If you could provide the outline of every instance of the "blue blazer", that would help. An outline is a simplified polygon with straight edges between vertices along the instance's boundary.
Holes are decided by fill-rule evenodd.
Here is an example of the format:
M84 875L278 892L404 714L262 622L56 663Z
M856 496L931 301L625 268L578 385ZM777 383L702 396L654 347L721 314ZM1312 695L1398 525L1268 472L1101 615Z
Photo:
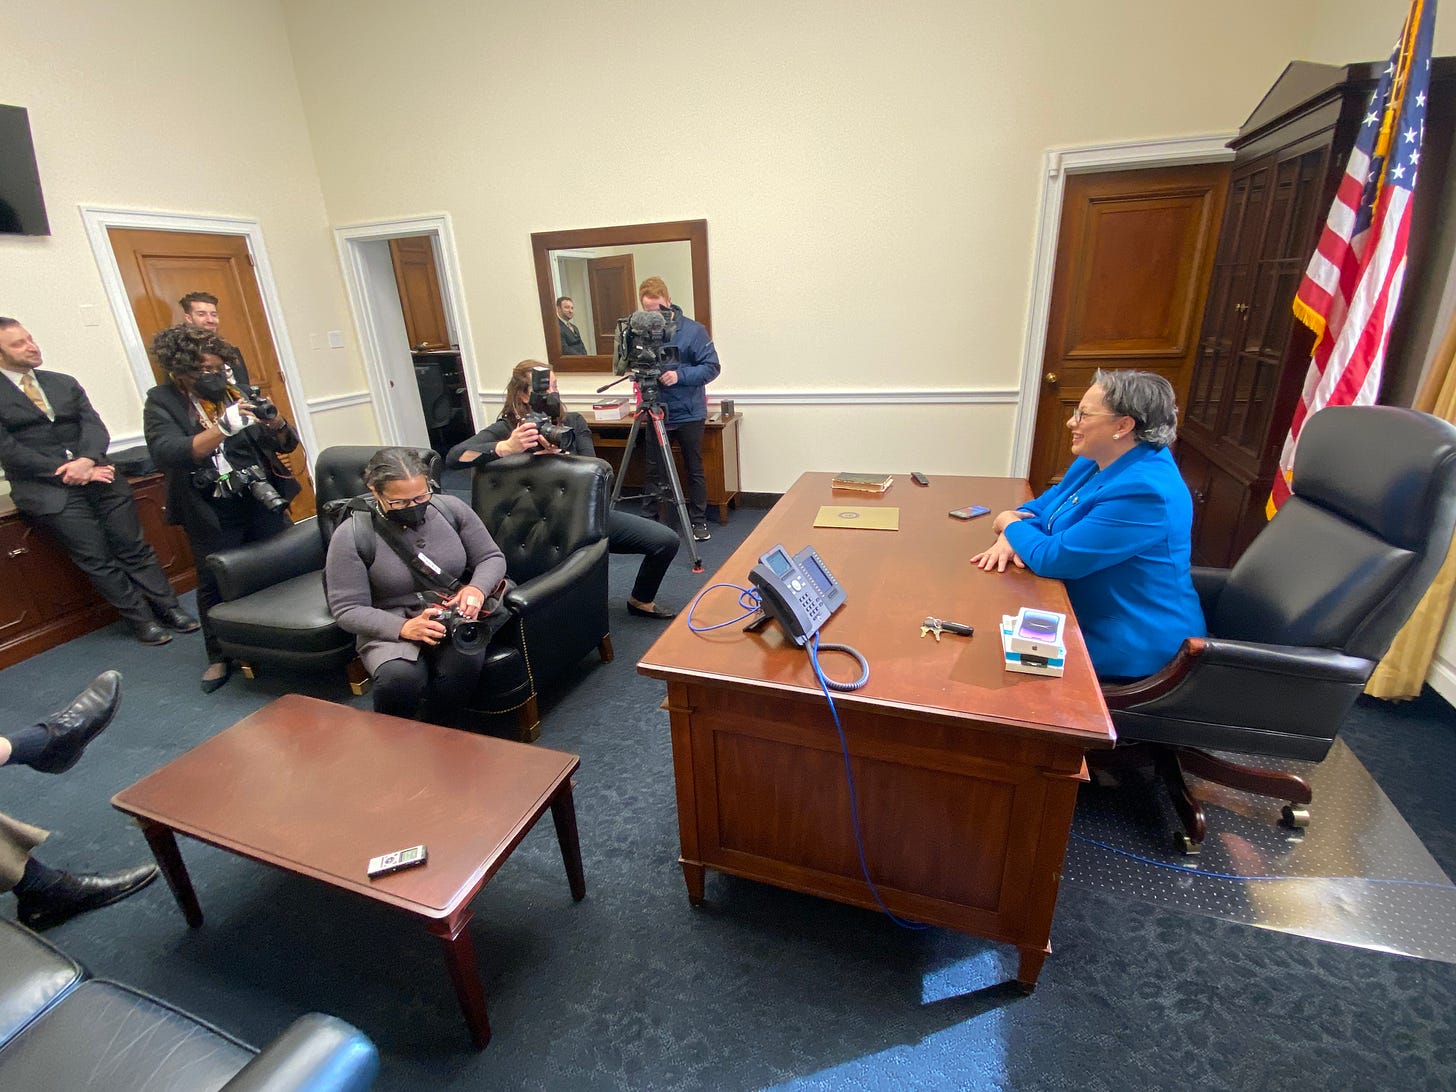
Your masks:
M1150 675L1171 660L1184 638L1206 636L1205 620L1190 575L1192 501L1169 450L1140 444L1100 472L1094 460L1077 458L1060 483L1019 509L1030 517L1010 524L1003 534L1034 574L1063 580L1098 676L1133 678Z

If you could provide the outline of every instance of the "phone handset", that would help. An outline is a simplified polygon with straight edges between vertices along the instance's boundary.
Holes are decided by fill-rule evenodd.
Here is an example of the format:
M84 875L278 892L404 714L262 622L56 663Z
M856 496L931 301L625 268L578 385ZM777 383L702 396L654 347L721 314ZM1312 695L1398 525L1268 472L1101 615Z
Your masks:
M846 593L813 548L807 546L791 557L782 545L778 545L761 557L749 574L750 581L759 590L762 610L776 621L795 644L802 647L846 600Z

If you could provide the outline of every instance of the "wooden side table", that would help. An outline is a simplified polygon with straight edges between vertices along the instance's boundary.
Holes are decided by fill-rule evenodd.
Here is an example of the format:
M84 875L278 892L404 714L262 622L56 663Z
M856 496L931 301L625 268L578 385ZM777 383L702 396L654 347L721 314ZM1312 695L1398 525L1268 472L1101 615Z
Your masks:
M705 426L702 452L708 504L717 506L719 523L727 524L728 509L734 505L740 489L738 435L742 415L736 412L730 415L710 418ZM617 476L624 474L621 464L632 422L632 417L609 421L599 421L588 411L585 415L590 427L597 456L609 462ZM640 433L631 466L626 470L625 485L639 488L645 480L645 444L651 442L649 437ZM677 440L672 440L674 458L680 479L685 473Z

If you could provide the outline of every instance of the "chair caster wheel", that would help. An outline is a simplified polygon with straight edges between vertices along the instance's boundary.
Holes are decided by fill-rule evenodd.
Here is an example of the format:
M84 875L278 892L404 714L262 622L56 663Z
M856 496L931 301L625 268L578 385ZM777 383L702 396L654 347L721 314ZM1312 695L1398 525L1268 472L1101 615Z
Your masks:
M1282 807L1281 825L1297 830L1303 830L1310 824L1310 809L1304 805L1289 804Z
M1174 845L1184 856L1197 856L1201 854L1201 843L1193 841L1186 833L1179 831L1174 836Z

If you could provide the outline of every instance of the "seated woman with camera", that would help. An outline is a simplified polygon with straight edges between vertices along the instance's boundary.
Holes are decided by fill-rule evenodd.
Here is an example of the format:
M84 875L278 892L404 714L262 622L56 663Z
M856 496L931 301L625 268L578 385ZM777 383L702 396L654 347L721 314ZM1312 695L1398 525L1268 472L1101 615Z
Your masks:
M468 466L530 451L539 454L572 454L591 457L596 456L589 427L580 413L566 412L557 393L554 372L538 361L526 360L516 365L506 389L504 405L496 422L450 450L446 462L450 467ZM655 596L681 543L676 533L659 523L613 509L608 515L608 542L610 553L645 555L626 603L629 614L669 621L677 612L657 606Z
M238 350L201 326L179 325L160 331L152 341L151 352L170 380L148 391L144 411L144 434L151 458L165 474L167 520L184 527L198 568L197 605L209 661L200 686L208 694L227 682L233 666L220 653L209 624L208 611L220 601L217 585L204 562L208 554L271 537L292 525L285 509L301 489L278 454L292 452L299 443L295 432L257 388L231 386L229 365L235 364L243 376Z
M413 719L422 700L428 699L427 719L450 727L476 688L491 627L480 618L490 590L498 598L505 576L505 557L469 504L447 494L435 494L420 453L408 448L384 448L371 457L363 472L370 496L365 510L349 514L331 537L324 570L329 609L341 628L356 635L359 654L373 681L373 709L378 712Z

